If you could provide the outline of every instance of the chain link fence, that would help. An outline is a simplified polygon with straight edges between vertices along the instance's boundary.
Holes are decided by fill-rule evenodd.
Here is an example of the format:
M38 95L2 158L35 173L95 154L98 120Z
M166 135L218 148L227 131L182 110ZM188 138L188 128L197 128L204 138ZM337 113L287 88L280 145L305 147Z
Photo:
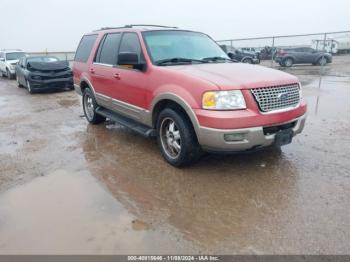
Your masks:
M48 56L52 56L56 57L61 60L66 60L70 62L71 62L74 60L75 52L73 51L52 52L48 51L43 51L45 52L28 52L28 55L33 56L43 56L41 55Z
M275 36L252 38L218 40L219 45L234 59L240 62L253 63L258 63L264 66L270 67L290 72L294 74L344 76L350 76L350 31L339 31L337 32L331 32L312 34L288 35Z

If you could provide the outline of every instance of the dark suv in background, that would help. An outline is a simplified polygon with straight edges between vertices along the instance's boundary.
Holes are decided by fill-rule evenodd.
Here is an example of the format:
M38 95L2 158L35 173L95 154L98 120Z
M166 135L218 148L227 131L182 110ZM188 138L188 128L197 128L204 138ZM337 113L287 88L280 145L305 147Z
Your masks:
M220 46L231 59L239 62L253 64L259 64L260 62L260 58L259 60L258 54L247 51L241 49L237 49L231 46L227 45L220 45Z
M328 53L322 51L318 51L314 49L307 47L300 47L298 48L291 48L279 49L275 57L275 61L284 67L290 67L294 65L295 64L304 64L321 65L325 65L332 62L332 55Z

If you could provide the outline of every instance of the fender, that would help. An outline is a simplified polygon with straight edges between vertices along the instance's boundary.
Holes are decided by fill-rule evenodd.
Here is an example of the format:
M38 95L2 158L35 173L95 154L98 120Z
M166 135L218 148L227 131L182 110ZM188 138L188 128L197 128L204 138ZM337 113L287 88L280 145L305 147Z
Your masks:
M163 100L170 100L180 105L185 111L189 117L195 130L196 135L198 136L199 132L199 128L200 126L197 118L190 105L181 97L173 93L167 92L159 95L155 98L153 100L151 104L150 111L152 114L150 114L150 119L148 119L148 124L149 122L151 127L152 125L152 116L154 111L154 109L158 102L162 101Z

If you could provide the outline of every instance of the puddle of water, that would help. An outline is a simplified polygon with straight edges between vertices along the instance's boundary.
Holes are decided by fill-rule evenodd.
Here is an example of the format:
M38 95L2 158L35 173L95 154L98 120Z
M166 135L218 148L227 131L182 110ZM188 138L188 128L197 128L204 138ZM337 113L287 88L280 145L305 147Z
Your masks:
M63 171L58 171L48 176L38 178L27 184L19 187L0 195L0 254L94 254L98 253L111 254L120 252L129 253L145 253L158 250L159 247L152 246L155 241L150 241L154 237L162 239L159 233L150 231L148 225L128 213L126 209L99 185L94 178L87 174L73 174ZM164 240L163 249L170 251L173 245L168 240Z

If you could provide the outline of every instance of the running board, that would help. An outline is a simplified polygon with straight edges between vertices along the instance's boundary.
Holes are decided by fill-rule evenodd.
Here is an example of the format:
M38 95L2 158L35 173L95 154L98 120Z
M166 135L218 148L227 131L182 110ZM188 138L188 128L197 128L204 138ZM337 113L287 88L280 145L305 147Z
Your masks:
M107 109L100 107L99 106L96 110L96 114L97 113L124 126L145 137L155 137L156 135L156 130L151 128L132 119L126 117Z

